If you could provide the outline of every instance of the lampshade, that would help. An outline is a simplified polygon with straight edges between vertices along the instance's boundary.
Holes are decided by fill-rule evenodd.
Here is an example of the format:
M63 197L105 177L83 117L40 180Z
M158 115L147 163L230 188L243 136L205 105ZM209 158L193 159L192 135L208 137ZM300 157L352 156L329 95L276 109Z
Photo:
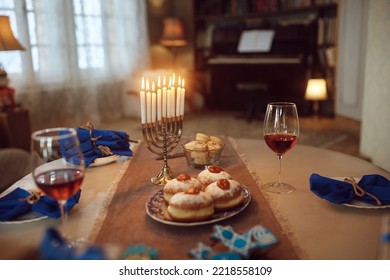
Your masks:
M184 46L188 43L185 39L184 32L184 28L182 22L177 18L165 18L163 22L163 33L160 42L163 46L174 47Z
M305 99L310 100L324 100L327 98L326 81L323 79L310 79L308 82L307 88L306 90Z
M0 16L0 51L24 50L24 47L20 44L16 38L15 38L10 25L9 17L7 16Z

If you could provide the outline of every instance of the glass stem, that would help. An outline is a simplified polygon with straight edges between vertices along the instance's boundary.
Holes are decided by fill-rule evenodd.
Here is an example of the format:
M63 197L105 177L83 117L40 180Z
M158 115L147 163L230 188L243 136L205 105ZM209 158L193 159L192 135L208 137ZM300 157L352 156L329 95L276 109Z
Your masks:
M65 210L65 206L67 201L65 200L60 200L62 201L58 201L59 206L60 210L62 226L62 230L63 234L61 235L66 236L68 233L68 216L66 211Z
M280 155L278 155L279 167L278 177L278 181L279 185L282 184L281 174L282 170L282 156Z

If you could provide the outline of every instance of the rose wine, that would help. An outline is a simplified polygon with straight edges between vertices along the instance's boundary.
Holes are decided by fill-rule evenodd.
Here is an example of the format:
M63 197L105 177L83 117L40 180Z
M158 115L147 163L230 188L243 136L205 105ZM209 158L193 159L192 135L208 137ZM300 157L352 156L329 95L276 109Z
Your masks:
M57 200L66 200L73 195L78 191L81 185L83 178L84 174L81 170L77 169L60 169L56 170L52 170L39 174L34 178L39 188L48 196Z
M274 133L270 134L263 135L266 143L270 148L273 151L279 156L281 156L292 148L296 144L297 140L297 136L292 134Z

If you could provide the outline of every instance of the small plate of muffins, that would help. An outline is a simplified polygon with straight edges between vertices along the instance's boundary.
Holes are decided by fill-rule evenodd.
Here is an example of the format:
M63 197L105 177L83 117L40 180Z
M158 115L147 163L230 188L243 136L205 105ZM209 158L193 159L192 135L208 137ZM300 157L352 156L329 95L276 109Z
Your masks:
M227 219L236 215L245 209L248 205L251 199L250 193L247 187L234 180L224 169L219 166L213 165L202 171L195 178L185 173L181 174L169 182L152 196L149 199L146 204L146 213L153 219L164 224L180 226L194 226L214 223L220 221Z

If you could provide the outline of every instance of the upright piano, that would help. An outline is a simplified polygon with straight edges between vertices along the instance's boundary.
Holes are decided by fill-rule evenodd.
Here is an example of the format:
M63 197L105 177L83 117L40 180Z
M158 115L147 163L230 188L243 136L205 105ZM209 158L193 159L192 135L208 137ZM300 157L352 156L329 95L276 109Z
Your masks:
M207 61L210 78L209 93L206 99L209 108L240 110L245 108L247 93L243 92L239 85L252 84L261 84L266 86L266 90L258 92L259 105L263 111L269 101L288 101L296 103L301 114L306 114L308 105L304 98L307 81L312 71L313 54L316 46L316 27L310 21L303 23L290 23L286 24L276 23L262 23L261 25L249 27L244 24L240 25L215 26L212 35L211 51ZM269 51L264 52L239 52L238 47L242 32L252 30L272 30L274 35Z

